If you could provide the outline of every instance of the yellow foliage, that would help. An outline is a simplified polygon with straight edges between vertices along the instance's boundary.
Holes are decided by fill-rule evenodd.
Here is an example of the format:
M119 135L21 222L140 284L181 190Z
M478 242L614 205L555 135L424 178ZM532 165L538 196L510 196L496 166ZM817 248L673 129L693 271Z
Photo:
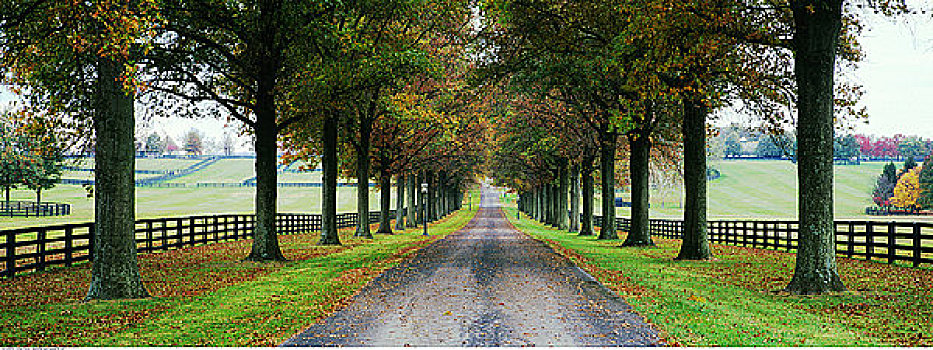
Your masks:
M921 188L919 182L919 176L922 166L917 166L903 174L898 181L894 189L891 202L894 206L901 207L912 207L916 205L921 193Z

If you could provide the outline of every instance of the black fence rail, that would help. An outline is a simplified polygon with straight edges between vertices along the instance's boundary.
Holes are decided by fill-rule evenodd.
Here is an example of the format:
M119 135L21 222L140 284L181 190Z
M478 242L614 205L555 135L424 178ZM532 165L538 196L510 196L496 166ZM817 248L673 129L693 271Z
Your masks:
M9 277L28 272L41 271L53 266L70 266L78 262L92 260L94 223L71 224L13 229L0 231L0 276ZM251 238L255 227L255 214L230 214L226 215L193 216L170 218L141 219L136 221L135 236L138 253L143 254L195 246L217 242L241 240ZM298 234L320 231L322 226L321 214L303 214L281 213L276 215L276 229L278 234ZM358 220L358 213L337 214L337 228L356 227ZM370 211L369 216L370 224L378 223L381 215L380 211ZM389 215L395 219L396 210L392 210Z
M904 263L916 267L933 265L933 223L913 222L849 221L835 221L836 251L838 255L859 259L891 263ZM795 252L799 243L799 225L797 221L779 221L715 220L708 222L708 235L710 243ZM665 238L682 239L683 221L677 220L656 219L649 221L649 230L651 235ZM618 231L628 231L631 221L627 218L615 218ZM594 216L594 226L599 226L602 220L600 216Z
M13 217L34 217L57 216L71 215L71 208L70 204L60 203L44 202L38 203L30 201L0 201L0 216Z

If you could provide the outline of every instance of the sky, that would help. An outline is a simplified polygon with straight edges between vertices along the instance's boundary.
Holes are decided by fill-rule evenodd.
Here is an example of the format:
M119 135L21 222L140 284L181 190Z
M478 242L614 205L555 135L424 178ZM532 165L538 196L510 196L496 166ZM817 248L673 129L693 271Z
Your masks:
M933 10L924 15L910 15L894 20L875 15L864 15L866 27L860 38L866 57L857 70L849 74L855 81L863 85L865 92L862 101L869 114L868 124L857 124L855 131L862 134L890 136L897 133L933 138ZM236 135L238 128L234 125L227 126L227 121L211 119L164 118L138 123L138 135L147 134L154 130L162 134L167 133L177 141L190 129L198 129L209 138L220 140L226 132ZM0 106L17 98L0 86ZM908 0L913 5L933 9L933 0ZM748 122L750 118L738 115L722 118L723 122ZM247 138L239 138L236 151L246 151Z

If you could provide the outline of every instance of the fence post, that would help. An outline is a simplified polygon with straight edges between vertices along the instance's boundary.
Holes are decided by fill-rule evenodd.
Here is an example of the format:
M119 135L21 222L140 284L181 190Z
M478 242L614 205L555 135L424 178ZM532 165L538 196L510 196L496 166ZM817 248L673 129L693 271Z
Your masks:
M921 246L921 228L919 223L914 222L912 227L913 255L913 267L919 267L921 260L922 255Z
M895 222L891 221L888 225L888 239L887 237L888 243L888 263L893 264L896 260L896 232L897 228Z
M37 271L44 271L46 263L46 250L47 230L44 228L38 230L37 234L38 242L38 260Z
M866 260L871 261L872 257L874 254L874 225L869 225L866 231Z
M146 228L146 248L149 253L151 253L153 249L152 247L153 235L153 228L152 221L147 221Z
M852 259L854 252L854 241L855 233L854 224L850 222L849 226L848 239L847 256ZM871 225L870 222L865 225L867 226Z
M72 239L73 233L73 227L68 225L65 229L65 265L69 267L72 265L73 259L73 237Z
M15 274L15 264L16 260L15 249L15 245L16 235L11 231L6 232L6 254L5 258L6 262L6 272L8 277L13 278Z

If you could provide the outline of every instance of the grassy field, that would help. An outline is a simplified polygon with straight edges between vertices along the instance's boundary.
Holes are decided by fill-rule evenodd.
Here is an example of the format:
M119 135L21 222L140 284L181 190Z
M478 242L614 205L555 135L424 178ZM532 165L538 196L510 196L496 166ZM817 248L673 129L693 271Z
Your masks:
M29 275L12 280L0 280L0 346L275 346L344 305L352 295L384 270L397 265L417 250L463 227L475 214L477 205L471 210L462 210L430 226L431 237L423 237L417 228L390 235L377 235L374 240L354 239L350 229L340 231L343 246L317 246L317 233L280 236L283 252L290 261L282 263L257 263L240 261L249 252L250 240L205 245L192 248L140 256L141 273L148 290L155 298L127 301L82 303L81 299L87 291L90 273L89 264ZM475 205L479 196L474 196Z
M252 213L254 209L255 188L246 187L230 188L144 188L136 188L136 208L137 218L171 217L204 214ZM87 197L87 193L81 186L69 185L60 185L55 188L43 192L43 201L67 203L72 204L72 215L62 217L18 218L0 217L0 229L66 223L87 222L93 220L93 199ZM321 188L278 188L278 212L301 213L317 213L321 211ZM352 212L356 210L356 187L338 187L337 192L338 199L337 212ZM34 192L14 189L11 198L15 200L35 200ZM370 210L379 210L379 191L371 187L370 196ZM393 191L392 207L395 205L395 196Z
M685 346L933 346L933 270L900 267L843 258L838 259L840 274L849 292L820 296L796 296L777 291L786 286L793 272L794 255L775 251L713 245L715 260L706 262L675 262L680 240L656 239L658 246L650 248L621 248L621 241L598 241L591 237L581 237L544 226L525 217L516 221L514 208L506 208L507 216L517 228L547 243L620 295L663 334L670 345Z
M797 215L797 192L796 165L788 161L768 160L730 160L710 163L721 172L721 178L708 182L708 197L709 215L710 219L773 218L795 219ZM865 207L873 205L870 196L872 188L885 163L877 162L866 162L859 165L845 166L839 165L835 166L835 211L838 219L917 220L917 217L874 217L864 215ZM656 188L651 191L651 216L657 218L675 218L682 217L682 184L674 188ZM617 208L617 216L629 216L630 208ZM630 194L624 193L618 196L628 199Z

